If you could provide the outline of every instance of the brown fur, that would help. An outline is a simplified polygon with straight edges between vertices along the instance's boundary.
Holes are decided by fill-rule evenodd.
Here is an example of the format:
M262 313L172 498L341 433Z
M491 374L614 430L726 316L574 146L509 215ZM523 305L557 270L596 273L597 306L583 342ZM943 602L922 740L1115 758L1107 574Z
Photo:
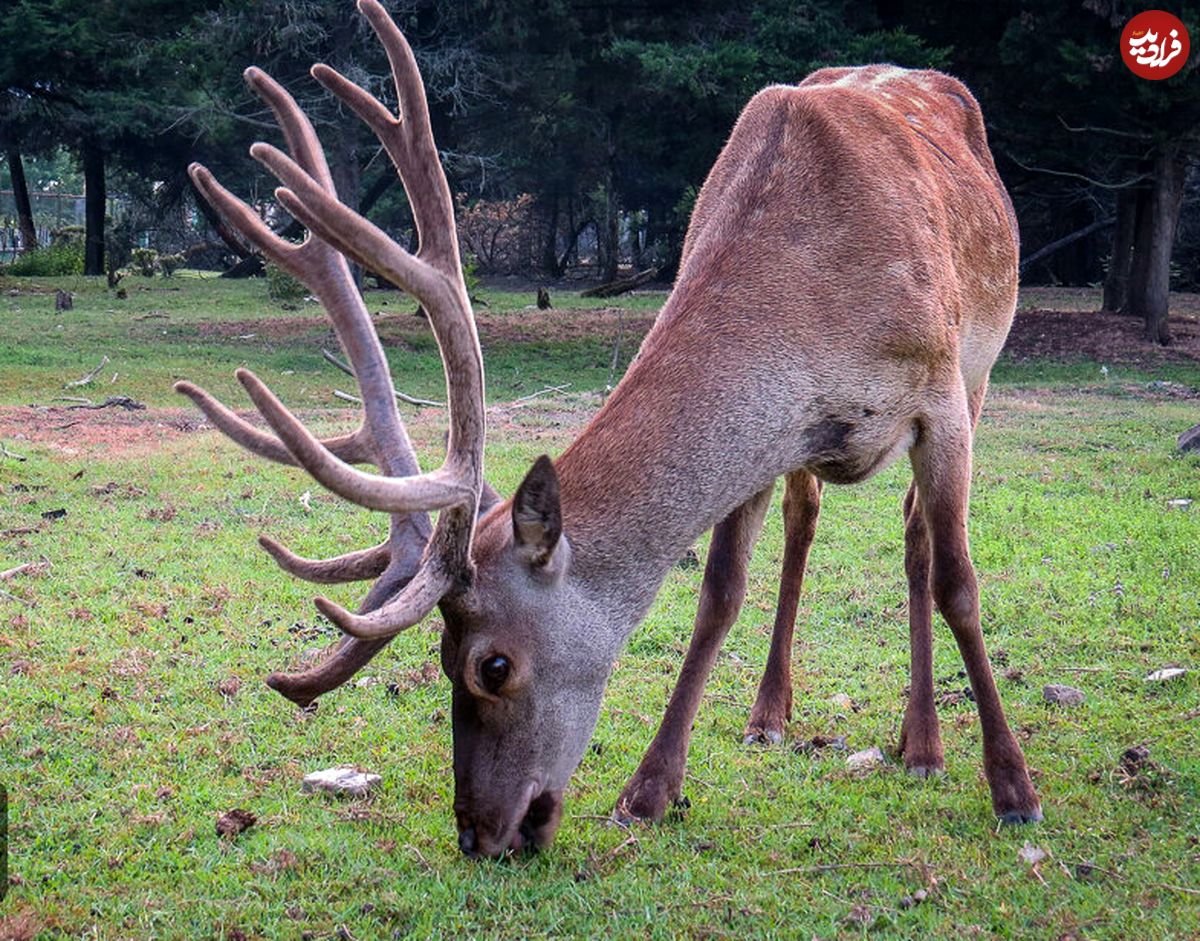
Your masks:
M1015 307L1017 243L1010 204L990 160L978 108L967 89L949 76L874 66L856 70L822 70L797 87L768 87L748 104L698 198L677 285L622 383L590 425L556 463L564 533L572 555L554 599L537 602L539 623L554 623L568 606L571 633L612 632L605 649L611 657L648 608L670 563L703 531L717 523L690 649L659 733L617 804L621 816L657 819L680 793L690 729L712 661L742 602L746 562L774 478L789 474L788 549L771 659L747 734L780 736L790 703L788 656L797 595L817 510L818 479L844 483L862 479L911 449L916 480L905 527L912 606L913 690L901 737L907 763L916 774L941 770L942 758L932 701L930 600L941 608L961 648L976 693L985 733L985 766L997 813L1011 821L1041 816L1018 746L1005 723L979 633L977 589L964 535L972 429L991 366L1003 342ZM507 510L484 518L477 534L476 563L483 574L512 556ZM502 637L510 611L477 610L465 630Z
M278 438L262 432L192 385L180 385L222 430L257 454L302 466L326 487L365 507L393 514L386 544L336 560L304 560L270 540L265 546L288 572L320 582L380 574L357 614L319 597L318 608L350 636L324 662L300 674L271 676L272 686L302 704L346 680L394 636L440 605L443 616L442 664L453 685L455 811L464 852L489 856L551 841L561 819L562 794L591 737L611 666L646 612L671 565L703 532L715 526L690 647L658 734L617 803L620 816L657 820L681 792L690 733L707 675L745 597L747 565L777 477L787 476L785 559L771 653L746 734L769 742L782 737L791 704L790 651L800 587L824 481L851 484L908 452L915 475L905 515L914 682L901 733L906 763L917 774L940 771L942 758L932 697L931 612L936 603L955 635L980 707L985 769L995 811L1008 822L1038 819L1041 811L1019 748L1006 723L981 639L977 586L965 536L972 438L991 367L1008 331L1016 299L1017 234L1010 204L992 164L978 107L964 86L948 76L884 66L820 70L798 86L772 86L749 101L697 199L676 286L623 380L585 431L556 462L539 458L511 502L498 503L482 478L484 417L481 355L453 234L453 205L437 156L415 57L377 0L358 0L394 66L400 117L325 65L313 75L371 126L398 168L420 229L420 250L413 256L338 202L314 129L284 89L255 68L247 78L276 114L292 156L259 143L251 151L285 183L277 198L313 234L300 246L284 241L200 167L191 168L197 187L266 255L301 279L321 298L357 376L365 404L365 425L352 436L320 442L248 371L238 376ZM340 251L412 292L428 312L449 376L450 432L444 467L419 476L378 339ZM376 463L380 475L353 469L355 459ZM425 511L440 511L432 532Z

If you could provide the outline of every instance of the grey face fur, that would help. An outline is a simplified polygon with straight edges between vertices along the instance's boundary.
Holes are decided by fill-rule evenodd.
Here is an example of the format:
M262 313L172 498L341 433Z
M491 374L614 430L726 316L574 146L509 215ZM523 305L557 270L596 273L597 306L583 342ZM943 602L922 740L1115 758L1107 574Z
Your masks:
M475 543L476 569L471 589L441 604L445 623L442 645L442 666L453 685L452 709L456 790L455 809L462 849L472 855L498 856L511 849L544 845L552 839L561 814L561 795L592 734L621 631L615 630L602 608L592 603L571 576L571 546L561 530L557 482L550 460L539 458L512 502L511 514L499 510L481 521Z

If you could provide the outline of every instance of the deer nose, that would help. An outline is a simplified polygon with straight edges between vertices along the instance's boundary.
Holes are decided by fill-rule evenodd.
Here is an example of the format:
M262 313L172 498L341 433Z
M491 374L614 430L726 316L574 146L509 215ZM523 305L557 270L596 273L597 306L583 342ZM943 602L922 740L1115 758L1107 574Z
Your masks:
M477 835L474 827L468 827L460 833L458 841L461 851L468 856L475 856L477 852Z

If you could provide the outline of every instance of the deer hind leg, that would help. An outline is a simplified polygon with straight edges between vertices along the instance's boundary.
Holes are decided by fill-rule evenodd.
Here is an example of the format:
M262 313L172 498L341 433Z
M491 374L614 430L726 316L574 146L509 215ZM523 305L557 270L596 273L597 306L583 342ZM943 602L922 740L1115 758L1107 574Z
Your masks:
M798 602L810 547L814 537L818 518L822 485L816 477L805 470L787 474L783 505L785 544L776 614L767 662L744 735L744 744L777 744L783 741L784 725L791 719L792 699L791 664L792 646Z
M911 455L921 506L929 536L931 559L930 587L933 598L952 631L964 661L978 707L983 737L984 770L991 791L993 810L1005 823L1023 823L1041 820L1040 803L1029 776L1024 756L1006 721L985 648L981 631L978 586L969 553L966 525L970 479L972 419L964 393L949 400L943 412L926 417Z
M705 685L723 641L740 610L745 596L747 567L753 546L759 535L773 488L767 488L740 506L714 528L691 642L658 732L637 769L619 797L614 814L618 821L660 820L670 804L680 798L691 731Z
M915 776L926 777L940 775L945 767L935 703L932 658L932 598L930 584L930 543L915 480L904 501L905 534L905 564L909 595L910 654L911 664L909 696L901 728L898 751L904 756L906 769Z

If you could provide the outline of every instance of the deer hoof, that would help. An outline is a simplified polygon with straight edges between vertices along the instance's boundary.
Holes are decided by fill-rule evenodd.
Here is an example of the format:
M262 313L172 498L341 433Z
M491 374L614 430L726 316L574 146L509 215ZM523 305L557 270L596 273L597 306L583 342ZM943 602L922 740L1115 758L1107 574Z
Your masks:
M933 778L939 778L945 775L944 768L939 765L931 765L915 764L913 765L906 765L906 772L911 776L922 779Z
M1016 810L1007 811L999 815L1000 822L1004 825L1009 826L1015 826L1031 824L1039 822L1043 820L1043 815L1040 807L1035 807L1031 810L1026 810L1022 811Z
M768 746L781 744L785 738L781 729L750 726L746 731L743 740L743 745L757 745Z
M643 779L636 776L627 785L617 803L612 815L615 822L623 826L630 826L636 823L656 823L661 821L673 803L678 804L679 800L672 795L664 781L649 778Z

